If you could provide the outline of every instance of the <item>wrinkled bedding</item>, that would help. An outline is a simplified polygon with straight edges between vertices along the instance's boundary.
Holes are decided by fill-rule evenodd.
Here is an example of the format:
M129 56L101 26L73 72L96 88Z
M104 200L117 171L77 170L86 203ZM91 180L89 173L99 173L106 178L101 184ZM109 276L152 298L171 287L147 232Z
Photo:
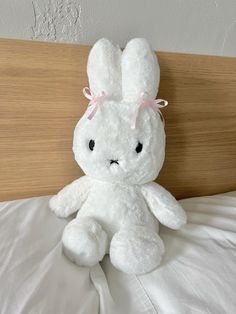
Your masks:
M49 209L48 204L49 196L6 202L0 202L0 314L36 313L45 314L73 314L77 313L90 314L103 313L112 314L120 313L124 314L159 313L189 314L194 313L231 314L236 313L236 191L225 194L187 199L180 201L188 216L188 224L178 232L162 227L160 232L165 244L166 252L162 265L154 271L148 274L140 276L127 275L120 272L112 266L107 256L101 264L90 269L78 267L70 262L61 252L61 234L67 221L56 217Z

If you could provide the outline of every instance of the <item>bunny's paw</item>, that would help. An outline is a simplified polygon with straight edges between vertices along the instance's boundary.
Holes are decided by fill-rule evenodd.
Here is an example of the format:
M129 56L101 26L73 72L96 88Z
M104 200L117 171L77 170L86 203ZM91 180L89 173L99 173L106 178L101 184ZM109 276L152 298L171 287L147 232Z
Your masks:
M71 221L65 228L63 234L62 241L64 254L73 262L80 266L84 266L91 267L95 265L102 260L106 252L108 243L108 239L107 235L100 225L96 221L95 219L88 217L81 217Z
M111 263L117 268L122 271L129 274L143 274L149 272L154 269L160 264L164 250L164 246L162 241L158 234L152 231L145 227L141 226L132 226L134 227L122 229L114 235L112 241L111 240L110 253Z
M49 202L49 206L50 208L56 215L57 216L61 218L65 218L69 216L71 213L71 205L67 204L66 200L61 199L58 195L54 195L50 200Z

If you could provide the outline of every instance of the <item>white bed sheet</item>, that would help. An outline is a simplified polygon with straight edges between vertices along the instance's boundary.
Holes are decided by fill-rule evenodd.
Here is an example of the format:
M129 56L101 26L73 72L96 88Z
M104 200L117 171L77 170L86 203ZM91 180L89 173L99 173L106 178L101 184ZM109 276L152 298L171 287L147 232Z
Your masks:
M67 221L56 217L48 208L49 196L0 203L0 314L26 314L30 313L51 314L73 314L78 313L89 314L104 313L108 314L119 313L125 314L158 313L189 314L193 313L232 314L236 313L236 192L219 195L187 199L180 201L188 213L188 223L181 231L172 231L166 228L162 227L160 232L166 247L166 252L162 265L154 271L148 274L140 276L132 276L121 273L111 265L107 256L101 264L91 269L77 267L64 257L61 251L61 234Z

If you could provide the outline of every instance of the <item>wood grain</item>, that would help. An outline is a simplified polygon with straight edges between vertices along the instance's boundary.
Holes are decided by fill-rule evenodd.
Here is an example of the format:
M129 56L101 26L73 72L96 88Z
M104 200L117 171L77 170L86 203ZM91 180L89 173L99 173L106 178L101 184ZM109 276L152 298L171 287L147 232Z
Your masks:
M74 161L71 148L73 131L75 124L86 108L87 102L82 95L81 89L87 85L86 66L87 58L90 47L86 46L15 40L1 39L0 46L0 200L14 199L56 193L61 187L83 174ZM157 181L168 189L178 198L218 193L236 189L236 58L217 57L160 52L158 55L161 68L161 85L158 97L169 100L169 106L162 110L166 120L167 146L166 161Z

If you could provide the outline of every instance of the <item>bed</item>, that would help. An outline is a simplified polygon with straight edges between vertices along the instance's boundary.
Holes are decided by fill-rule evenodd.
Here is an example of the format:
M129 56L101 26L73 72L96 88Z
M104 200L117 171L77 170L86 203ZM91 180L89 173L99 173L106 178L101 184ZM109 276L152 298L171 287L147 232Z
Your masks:
M176 314L197 313L236 313L236 222L236 58L230 58L168 53L162 52L158 54L162 71L159 97L169 100L170 105L164 112L167 136L167 155L165 164L158 181L175 195L187 212L188 224L178 232L162 227L160 231L167 251L161 266L151 273L140 276L124 275L112 266L107 255L102 263L90 269L77 267L64 257L61 251L61 235L67 220L57 218L48 208L48 199L63 186L83 174L74 161L71 149L72 133L76 122L84 111L86 100L82 98L81 88L87 85L85 67L89 46L2 39L0 43L0 187L0 312L4 314L33 313L109 313L172 313Z
M166 247L166 252L162 265L156 270L146 275L139 276L125 275L114 268L111 264L108 257L99 265L91 269L77 267L66 258L61 252L61 237L63 229L67 222L56 217L49 209L48 204L49 196L38 197L20 200L1 202L0 207L0 252L1 256L0 277L0 298L1 314L32 313L64 313L68 314L81 313L91 314L100 313L125 313L129 314L156 313L197 313L228 314L235 313L236 307L235 289L236 281L236 192L218 195L185 199L180 202L188 213L188 224L178 232L163 227L160 232Z

